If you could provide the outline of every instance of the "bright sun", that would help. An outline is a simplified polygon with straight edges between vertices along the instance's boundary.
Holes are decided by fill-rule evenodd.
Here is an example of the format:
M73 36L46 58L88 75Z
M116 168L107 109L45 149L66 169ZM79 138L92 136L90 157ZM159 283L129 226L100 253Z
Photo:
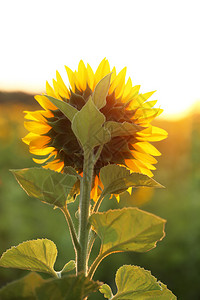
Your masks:
M64 64L68 65L71 69L76 70L80 58L94 69L105 56L110 62L111 66L116 66L118 71L127 65L127 75L131 77L133 84L141 84L141 92L157 90L153 98L158 100L158 104L164 109L163 117L172 116L177 116L184 112L189 110L190 106L200 98L199 72L200 66L199 54L200 48L197 37L199 34L198 29L200 25L199 11L194 2L189 7L186 2L181 3L181 13L179 2L169 1L165 4L161 1L156 0L152 2L144 1L134 3L134 15L128 4L115 1L108 1L102 0L98 8L98 12L94 11L93 2L89 0L83 2L72 1L68 2L62 1L57 5L50 1L28 1L22 0L18 3L12 2L12 11L8 2L4 2L1 6L1 15L0 24L2 29L1 36L1 44L0 67L0 90L22 90L34 93L43 93L46 79L50 82L55 76L55 70L58 70L65 79L68 77L64 73Z

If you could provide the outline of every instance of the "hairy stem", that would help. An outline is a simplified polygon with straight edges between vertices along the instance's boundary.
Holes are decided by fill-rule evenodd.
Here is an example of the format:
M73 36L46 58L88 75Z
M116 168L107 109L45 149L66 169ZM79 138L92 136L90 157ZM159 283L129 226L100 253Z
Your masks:
M79 240L80 248L77 252L77 273L83 271L87 276L87 250L88 244L89 226L88 222L90 205L90 195L92 184L93 172L94 166L93 155L93 151L89 151L91 152L84 153L83 180L82 178L80 189L80 204L79 225L79 236L78 234Z
M66 220L67 221L71 236L75 251L75 252L77 256L77 252L80 248L80 244L79 244L75 228L69 212L67 208L67 206L66 206L61 209L65 216Z

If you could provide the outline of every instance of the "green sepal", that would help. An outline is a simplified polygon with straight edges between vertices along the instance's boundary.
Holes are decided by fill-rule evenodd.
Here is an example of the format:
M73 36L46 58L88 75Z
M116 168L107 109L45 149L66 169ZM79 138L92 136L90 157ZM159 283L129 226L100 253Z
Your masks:
M163 186L161 185L153 179L149 177L146 175L138 173L130 173L130 171L126 168L118 165L112 164L111 164L101 168L100 173L100 179L104 186L103 195L112 194L117 194L121 193L125 191L130 187L151 187L162 188Z
M39 168L28 168L30 169L11 170L14 175L19 183L29 196L36 198L48 204L54 205L60 207L62 207L69 203L74 201L73 195L71 193L73 187L77 181L77 177L72 175L59 173L49 169Z
M137 208L122 208L124 209L110 210L102 213L98 212L91 215L89 221L93 228L93 229L101 239L102 244L101 246L100 255L103 257L112 253L115 252L127 251L144 252L148 251L155 247L157 242L161 240L165 236L164 229L166 221L165 220L150 213L141 210Z
M103 145L109 141L111 137L109 132L105 129L102 126L105 121L105 117L97 108L93 101L91 96L90 95L89 99L79 112L77 112L72 121L72 129L75 135L79 141L82 147L85 152L91 151L95 147L99 145Z
M127 122L126 121L122 123L113 121L108 121L104 123L104 128L108 129L108 130L111 134L112 137L123 136L131 136L144 129L144 128L136 124Z
M110 293L107 293L108 289L108 284L104 289L104 285L100 288L100 292L103 293L105 298L111 295L110 300L123 300L121 299L128 300L145 300L147 299L152 300L156 299L161 300L173 300L177 299L175 295L169 290L168 290L166 286L160 282L158 282L156 278L151 274L151 272L137 266L125 265L118 269L115 280L117 288L117 292L114 296Z
M32 240L24 242L15 247L16 246L12 247L2 254L0 261L0 266L8 268L16 268L28 270L32 271L43 272L48 273L56 277L57 277L56 271L54 270L54 266L57 256L57 249L55 244L51 240L45 239L38 239L36 240Z
M47 95L44 96L46 97L62 112L71 122L74 116L78 111L76 108L66 102L55 98Z
M106 97L107 97L110 85L111 75L113 74L109 73L111 74L108 74L99 81L96 86L92 95L92 99L97 108L99 109L103 108L106 104Z
M30 273L24 277L10 283L0 289L0 299L5 300L20 300L18 299L25 300L37 300L36 293L35 295L35 290L41 286L42 286L45 281L40 275L34 272Z

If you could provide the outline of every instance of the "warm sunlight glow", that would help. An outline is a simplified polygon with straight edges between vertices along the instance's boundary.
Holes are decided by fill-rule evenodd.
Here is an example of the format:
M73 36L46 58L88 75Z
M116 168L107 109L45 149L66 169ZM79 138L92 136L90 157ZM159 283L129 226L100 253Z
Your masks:
M18 90L39 93L43 92L46 79L50 82L55 76L55 69L59 70L65 81L67 77L64 70L64 65L68 65L71 69L76 69L81 58L85 63L89 62L94 70L99 62L105 57L110 61L111 66L115 65L118 70L127 65L127 74L132 78L133 84L140 84L145 91L157 90L154 97L159 100L159 104L164 110L163 117L174 117L186 112L200 97L199 73L200 65L199 55L200 51L198 42L199 28L199 10L193 1L189 7L186 2L181 2L181 12L179 2L169 1L165 3L157 0L151 1L129 1L122 3L118 1L107 1L103 0L99 3L98 10L94 9L93 1L89 0L83 1L57 1L55 6L54 1L34 1L22 1L12 2L12 10L9 3L5 1L1 6L1 15L0 24L2 29L1 36L0 68L0 90ZM135 11L129 7L132 2Z

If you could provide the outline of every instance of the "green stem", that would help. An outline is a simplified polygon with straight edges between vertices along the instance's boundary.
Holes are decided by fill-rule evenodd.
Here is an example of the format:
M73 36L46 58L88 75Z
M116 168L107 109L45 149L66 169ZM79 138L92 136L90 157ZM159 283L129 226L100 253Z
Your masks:
M80 244L79 244L75 228L69 212L66 206L62 208L61 209L65 216L66 220L67 221L71 236L74 247L76 253L77 255L77 252L80 248Z
M89 229L90 229L88 222L90 205L90 195L92 184L93 174L94 164L93 151L89 151L91 152L84 153L83 180L82 178L80 189L80 204L79 225L79 240L80 248L77 252L77 273L83 271L86 276L87 274L87 254Z

